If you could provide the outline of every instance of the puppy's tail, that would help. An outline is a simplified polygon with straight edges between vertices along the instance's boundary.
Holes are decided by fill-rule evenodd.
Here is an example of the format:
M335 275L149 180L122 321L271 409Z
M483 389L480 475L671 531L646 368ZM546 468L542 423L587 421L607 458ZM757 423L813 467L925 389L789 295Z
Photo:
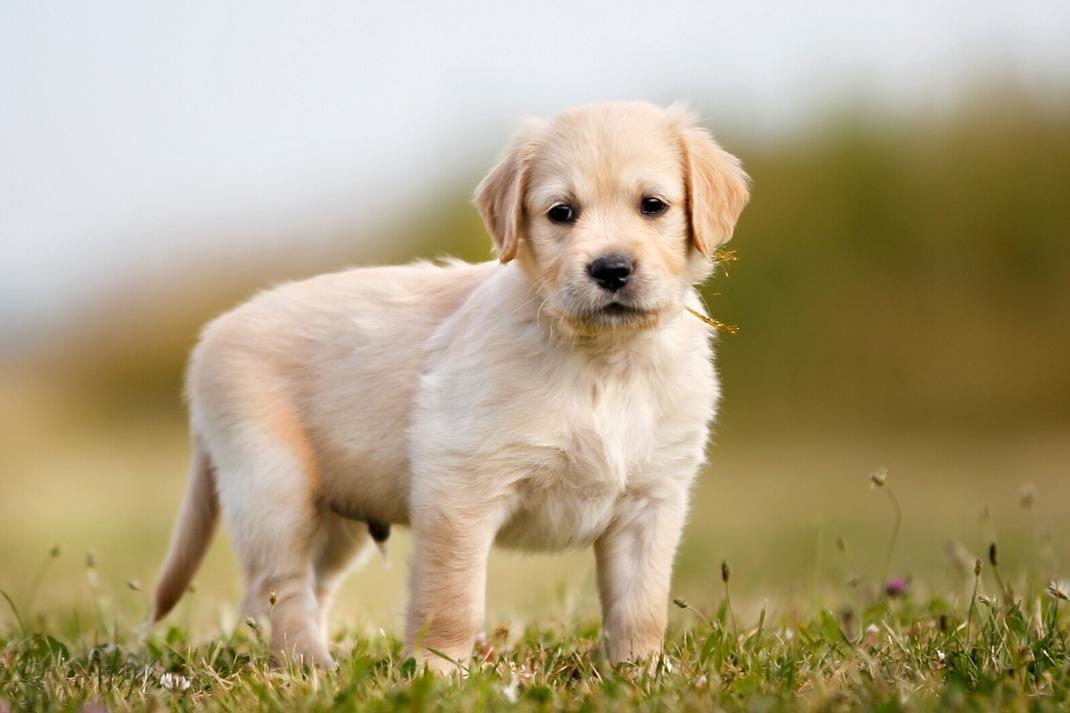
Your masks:
M198 437L194 435L192 463L186 493L174 527L168 553L159 576L155 592L155 606L152 621L158 621L171 610L186 590L210 543L217 524L219 507L215 486L214 469L209 455Z

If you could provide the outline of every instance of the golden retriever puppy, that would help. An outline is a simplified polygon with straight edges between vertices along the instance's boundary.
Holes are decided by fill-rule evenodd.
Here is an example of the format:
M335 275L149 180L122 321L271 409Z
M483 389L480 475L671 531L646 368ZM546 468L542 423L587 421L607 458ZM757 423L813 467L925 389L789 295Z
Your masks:
M355 269L288 284L266 292L207 325L187 371L193 456L188 488L156 592L155 619L164 616L184 592L206 549L220 511L232 536L247 584L246 610L270 619L273 652L324 667L333 666L326 629L328 609L342 574L395 524L411 526L413 539L406 642L413 655L438 671L454 667L434 650L456 660L468 659L484 614L486 563L492 544L545 551L593 545L609 660L647 658L661 649L673 559L719 394L707 326L687 310L703 310L694 287L711 272L714 248L728 240L749 195L743 170L680 105L664 109L645 103L609 103L572 109L551 121L528 121L474 195L500 260L472 265L457 262Z

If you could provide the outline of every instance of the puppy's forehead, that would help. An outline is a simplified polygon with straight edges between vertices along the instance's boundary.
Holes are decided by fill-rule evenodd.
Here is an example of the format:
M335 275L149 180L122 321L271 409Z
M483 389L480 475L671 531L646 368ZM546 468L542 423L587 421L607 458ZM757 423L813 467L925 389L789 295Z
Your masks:
M535 150L531 167L533 196L536 200L557 195L592 195L646 190L664 193L676 193L682 189L682 154L677 126L658 107L642 104L609 104L577 108L559 115L546 128Z

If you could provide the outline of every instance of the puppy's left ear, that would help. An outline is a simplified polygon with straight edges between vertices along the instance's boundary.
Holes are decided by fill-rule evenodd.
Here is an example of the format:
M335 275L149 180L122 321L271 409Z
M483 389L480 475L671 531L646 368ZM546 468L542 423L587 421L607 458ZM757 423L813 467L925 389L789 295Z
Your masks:
M742 168L740 161L717 144L710 133L696 124L693 116L681 108L674 107L680 114L680 128L691 233L696 248L708 258L717 247L731 239L736 222L749 199L749 178Z
M475 189L474 202L493 241L495 249L501 262L506 263L515 257L523 230L525 191L529 165L538 138L545 123L540 120L529 120L523 123L507 149L496 164Z

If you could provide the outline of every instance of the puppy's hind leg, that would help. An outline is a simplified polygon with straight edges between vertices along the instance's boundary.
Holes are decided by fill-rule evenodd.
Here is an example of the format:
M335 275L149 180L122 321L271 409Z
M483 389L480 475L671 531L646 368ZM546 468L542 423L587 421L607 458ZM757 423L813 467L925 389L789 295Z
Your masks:
M373 549L374 542L365 523L344 518L327 510L322 516L323 536L318 543L314 560L315 590L318 608L317 621L323 640L329 640L327 624L329 612L337 590L347 571L366 562Z
M314 554L323 533L322 513L314 501L314 464L300 445L288 439L258 437L227 450L219 459L219 489L222 506L246 580L245 610L248 616L269 618L271 626L271 650L280 663L289 660L332 669L334 663L317 623L318 604L315 589Z

